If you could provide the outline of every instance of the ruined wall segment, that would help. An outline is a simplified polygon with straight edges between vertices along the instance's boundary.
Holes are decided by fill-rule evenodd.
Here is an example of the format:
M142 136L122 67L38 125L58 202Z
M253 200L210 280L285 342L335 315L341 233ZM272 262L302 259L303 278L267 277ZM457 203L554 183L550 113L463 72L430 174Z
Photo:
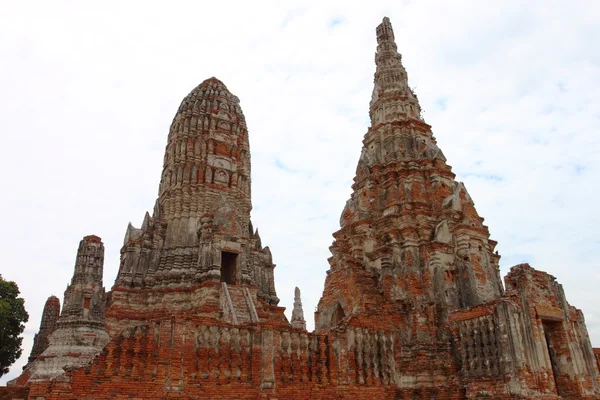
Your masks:
M467 396L471 398L490 396L505 396L509 398L527 398L544 397L566 399L599 398L598 367L581 312L567 303L562 288L551 275L534 269L527 264L521 264L513 267L505 278L506 296L499 300L455 311L449 318L456 341L456 346Z
M565 398L576 398L582 396L588 396L600 393L599 374L593 349L589 338L582 311L568 304L562 287L553 276L545 272L536 270L527 264L522 264L512 267L505 279L507 296L519 304L522 310L522 324L530 328L524 332L523 346L528 358L521 361L520 369L528 368L535 369L537 365L541 371L545 369L548 374L554 376L554 384L559 395Z

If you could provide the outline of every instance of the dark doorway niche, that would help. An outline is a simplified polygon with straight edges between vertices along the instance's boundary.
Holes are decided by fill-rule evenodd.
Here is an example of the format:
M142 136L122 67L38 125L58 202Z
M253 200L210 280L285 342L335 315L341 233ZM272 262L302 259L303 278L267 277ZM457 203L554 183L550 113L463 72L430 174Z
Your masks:
M236 285L236 270L238 253L227 252L223 251L221 254L221 282L224 282L230 285Z
M87 319L88 317L89 319L90 304L91 300L90 297L86 297L88 296L84 297L83 308L83 317Z
M331 322L331 326L337 326L342 320L345 316L345 311L344 313L343 309L339 303L337 303L335 310L332 315Z
M564 394L564 390L558 379L560 371L557 361L556 341L556 337L560 328L560 323L552 321L542 321L544 323L542 324L545 338L549 357L551 363L554 380L556 388L558 394L562 396Z

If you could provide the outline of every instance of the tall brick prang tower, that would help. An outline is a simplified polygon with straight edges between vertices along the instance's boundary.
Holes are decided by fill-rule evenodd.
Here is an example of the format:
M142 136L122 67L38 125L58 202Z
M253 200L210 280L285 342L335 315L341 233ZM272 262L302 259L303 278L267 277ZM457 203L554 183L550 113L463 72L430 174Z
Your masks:
M446 321L448 313L458 308L472 306L498 297L503 294L498 265L499 256L493 252L496 242L489 240L489 232L462 183L457 182L428 125L423 121L417 97L409 86L406 73L396 46L390 21L386 18L377 29L377 43L375 82L370 106L371 126L365 136L351 195L340 219L341 229L333 235L336 240L331 248L333 255L323 298L320 303L317 324L318 329L335 326L341 321L334 316L352 314L357 318L371 316L386 312L406 318L416 339L430 340L438 335L435 328Z
M478 215L463 184L457 182L428 125L423 121L417 97L411 88L397 48L389 19L385 18L377 30L376 70L370 108L371 126L365 135L351 195L340 217L341 229L334 234L335 241L331 247L332 257L323 295L319 303L316 324L317 330L334 329L340 324L377 329L394 327L402 331L401 339L407 350L399 368L415 382L430 380L432 373L438 381L447 381L454 374L449 356L447 319L450 312L497 298L502 294L497 257L486 226ZM425 354L421 362L415 360L419 354Z
M122 253L121 265L115 287L124 288L174 287L209 281L259 286L258 295L271 304L278 304L273 281L273 265L269 250L261 247L260 240L250 221L251 199L249 142L246 124L238 99L217 78L210 78L202 83L183 99L170 128L159 189L159 196L152 216L146 214L141 230L128 226Z
M53 378L64 373L66 369L79 367L88 363L96 356L109 341L109 337L105 330L105 305L106 297L103 282L104 247L100 238L94 235L84 236L80 242L76 259L73 277L65 292L62 311L48 340L48 346L26 369L24 375L18 380L25 381L40 381ZM58 303L57 299L53 303Z
M135 326L152 318L165 318L192 313L212 320L237 325L273 319L277 323L287 323L281 308L276 307L279 301L274 288L274 266L269 247L263 248L258 232L251 224L250 160L248 134L245 119L237 97L232 94L222 82L213 77L202 82L183 99L170 128L157 200L151 217L147 212L140 229L129 224L121 252L120 268L111 296L107 325L111 334L122 331L125 326Z

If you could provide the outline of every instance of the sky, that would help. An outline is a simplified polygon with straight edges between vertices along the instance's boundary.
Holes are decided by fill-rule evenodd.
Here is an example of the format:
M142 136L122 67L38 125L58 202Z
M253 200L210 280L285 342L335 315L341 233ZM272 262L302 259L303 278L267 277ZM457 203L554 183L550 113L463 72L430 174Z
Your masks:
M215 75L240 99L249 130L252 164L253 223L273 253L277 293L290 316L295 286L300 287L309 330L314 326L313 313L323 288L332 235L339 227L339 217L349 194L364 135L369 125L368 108L373 82L376 27L384 16L390 17L409 80L419 98L423 113L458 180L464 182L500 251L502 276L515 264L526 262L555 276L563 284L569 303L583 310L593 345L600 347L599 237L600 126L600 3L593 1L506 1L492 3L476 1L227 1L103 1L0 1L0 164L1 178L0 275L19 284L30 318L25 330L22 357L0 381L15 378L28 357L46 297L56 294L61 300L72 275L78 243L84 235L97 234L105 242L104 284L108 291L116 278L120 250L128 221L139 227L147 210L151 212L156 199L168 129L181 100L201 81Z

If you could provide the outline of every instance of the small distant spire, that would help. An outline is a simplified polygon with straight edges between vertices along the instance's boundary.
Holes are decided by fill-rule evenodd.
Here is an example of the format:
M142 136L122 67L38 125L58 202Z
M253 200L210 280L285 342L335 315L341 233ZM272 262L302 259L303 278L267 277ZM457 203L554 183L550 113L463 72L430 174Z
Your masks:
M50 296L47 300L43 309L42 317L39 330L34 337L34 342L28 361L30 363L32 362L47 349L49 342L49 338L56 328L57 321L60 315L60 300L55 296Z
M297 287L295 287L294 298L294 304L292 313L291 324L293 328L306 330L306 323L304 319L304 315L302 306L300 289Z

